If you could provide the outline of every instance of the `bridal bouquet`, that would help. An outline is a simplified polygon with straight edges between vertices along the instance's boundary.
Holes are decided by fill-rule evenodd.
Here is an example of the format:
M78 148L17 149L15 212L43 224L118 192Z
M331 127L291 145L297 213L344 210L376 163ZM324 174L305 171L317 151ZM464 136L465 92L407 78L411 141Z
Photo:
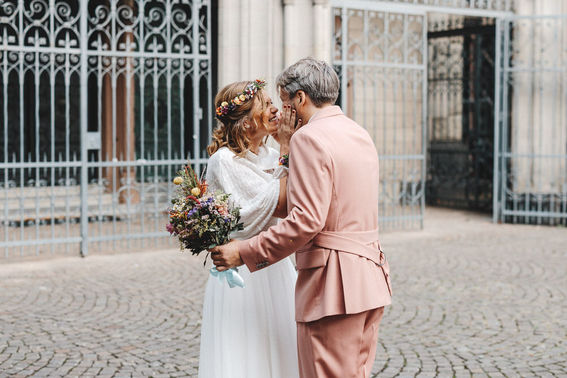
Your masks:
M178 187L176 195L172 200L172 205L169 211L169 222L166 226L167 231L173 236L177 236L182 251L186 249L195 255L213 247L227 243L230 239L231 232L244 229L240 221L240 208L234 205L229 199L230 195L219 191L212 193L208 191L206 181L197 177L191 166L187 164L178 174L173 181ZM213 268L210 273L221 278L225 277L231 287L236 285L243 287L243 282L236 269L220 272Z

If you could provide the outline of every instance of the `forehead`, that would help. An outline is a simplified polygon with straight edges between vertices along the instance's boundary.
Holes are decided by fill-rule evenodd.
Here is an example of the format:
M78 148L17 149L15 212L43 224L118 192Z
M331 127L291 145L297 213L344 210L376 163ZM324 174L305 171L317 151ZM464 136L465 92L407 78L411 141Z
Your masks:
M279 94L280 98L282 101L286 101L289 100L289 94L280 87L279 90Z
M265 101L270 101L271 99L268 93L264 90L260 91L262 99Z
M268 104L272 102L272 101L269 95L266 91L262 90L258 93L258 99L257 97L256 102L263 108L265 108Z

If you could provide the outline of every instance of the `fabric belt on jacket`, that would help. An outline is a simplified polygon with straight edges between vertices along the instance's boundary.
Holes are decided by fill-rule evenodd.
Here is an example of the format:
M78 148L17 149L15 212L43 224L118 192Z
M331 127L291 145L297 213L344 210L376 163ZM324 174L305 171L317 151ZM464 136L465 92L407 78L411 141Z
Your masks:
M385 260L385 255L380 247L378 233L378 229L370 231L353 232L321 231L313 240L313 245L324 248L348 253L364 257L372 261L380 267L384 266ZM377 242L379 248L378 250L368 245Z

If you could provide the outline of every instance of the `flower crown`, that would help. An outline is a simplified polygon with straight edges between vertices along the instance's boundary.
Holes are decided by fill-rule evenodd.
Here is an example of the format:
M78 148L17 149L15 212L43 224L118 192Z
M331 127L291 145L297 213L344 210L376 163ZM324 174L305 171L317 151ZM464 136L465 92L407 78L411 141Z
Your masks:
M220 117L226 115L232 111L238 106L246 102L250 99L261 89L265 87L267 81L258 79L248 84L243 92L232 99L228 102L224 100L216 110L216 114Z

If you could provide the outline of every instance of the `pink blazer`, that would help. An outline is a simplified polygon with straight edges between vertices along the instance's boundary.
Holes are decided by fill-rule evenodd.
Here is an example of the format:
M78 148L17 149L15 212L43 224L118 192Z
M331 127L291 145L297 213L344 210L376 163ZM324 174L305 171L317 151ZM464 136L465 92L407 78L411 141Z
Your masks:
M290 142L289 171L287 194L289 215L278 224L252 238L238 243L239 252L247 267L253 272L276 262L295 252L298 272L295 297L297 322L313 321L329 315L352 314L391 304L391 293L388 263L379 252L378 231L378 204L379 182L378 155L372 140L366 131L352 120L346 117L337 105L324 108L315 114L311 120L294 134Z

